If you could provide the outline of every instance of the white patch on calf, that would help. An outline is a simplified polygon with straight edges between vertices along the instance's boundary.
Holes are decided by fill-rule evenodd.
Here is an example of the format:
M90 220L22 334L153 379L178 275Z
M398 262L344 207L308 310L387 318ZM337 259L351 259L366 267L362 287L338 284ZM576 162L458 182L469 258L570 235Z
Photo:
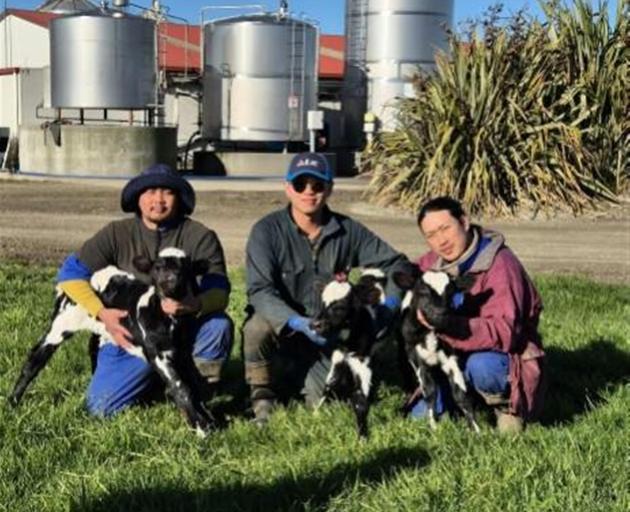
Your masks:
M160 251L158 255L161 258L173 257L176 258L184 258L186 257L186 253L182 250L174 247L169 247Z
M361 276L372 276L378 280L386 280L386 275L382 270L375 268L371 268L369 269L365 269L361 272ZM379 303L382 304L384 303L386 296L384 288L380 282L377 282L374 284L375 288L379 290Z
M353 374L358 376L363 394L368 398L371 384L372 371L369 366L370 358L368 357L361 359L354 355L350 354L345 358Z
M114 266L110 265L94 273L90 279L90 283L93 288L98 291L102 291L106 288L113 276L123 276L127 277L132 280L135 279L133 274L124 271Z
M330 383L335 372L335 367L343 362L347 363L353 375L358 377L362 391L366 397L369 396L369 392L371 384L372 371L369 366L370 358L366 357L362 359L353 354L354 353L347 354L340 350L334 350L331 359L331 368L326 379L326 384L330 384Z
M444 295L443 294L450 280L448 275L443 272L427 271L422 274L422 280L440 295Z
M172 352L168 351L162 353L154 359L155 364L160 371L168 381L178 385L174 378L175 377L171 371L171 362Z
M338 350L334 350L331 359L332 365L333 367L342 362L345 356L345 355L342 351Z
M369 268L362 270L361 275L364 276L372 276L378 279L385 279L385 274L381 269L375 268Z
M322 300L325 307L327 307L334 302L343 299L349 295L352 288L349 282L339 282L333 281L326 285L322 293Z
M147 338L146 337L146 331L140 320L141 317L140 312L142 308L148 307L151 298L155 293L155 286L150 286L148 290L138 299L136 310L138 327L141 331L143 339Z
M409 308L411 304L413 297L413 292L411 291L407 291L403 299L401 306L401 310L403 311Z
M52 322L51 327L46 336L44 344L49 345L58 345L64 341L63 333L74 333L81 330L89 330L101 336L109 336L102 322L98 321L89 315L83 307L76 304L67 303L59 311Z
M467 392L467 387L464 378L463 374L458 364L458 359L454 356L447 356L444 352L440 350L438 354L440 362L441 367L443 371L446 375L450 375L455 383L462 391Z
M437 353L438 341L437 337L434 332L429 332L425 337L425 347L420 344L416 345L416 351L421 360L423 360L427 365L434 366L438 364L438 357Z
M154 286L150 286L146 292L138 299L137 306L137 311L139 314L139 310L148 306L150 300L153 295L155 295L155 288Z
M331 382L335 373L335 370L338 365L344 361L345 357L345 353L339 350L334 350L331 359L331 366L329 371L325 380L326 385L330 385ZM323 397L319 405L323 404L325 397Z

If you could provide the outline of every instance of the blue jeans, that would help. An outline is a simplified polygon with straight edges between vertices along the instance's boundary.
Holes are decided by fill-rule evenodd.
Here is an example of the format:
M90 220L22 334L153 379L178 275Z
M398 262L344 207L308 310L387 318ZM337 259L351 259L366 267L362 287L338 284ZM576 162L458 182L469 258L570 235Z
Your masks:
M91 415L109 417L135 402L156 382L157 375L147 362L130 354L115 344L107 343L100 347L97 359L97 366L87 391L87 408ZM232 346L232 323L229 317L223 313L219 313L199 318L194 335L193 357L197 360L224 362L229 358Z
M509 391L509 356L504 353L492 351L482 351L471 353L464 362L464 376L467 384L481 394L494 395L506 395ZM447 381L439 381L438 390L434 413L438 416L454 408L454 404ZM427 404L422 398L413 407L410 414L413 418L424 418L427 414Z

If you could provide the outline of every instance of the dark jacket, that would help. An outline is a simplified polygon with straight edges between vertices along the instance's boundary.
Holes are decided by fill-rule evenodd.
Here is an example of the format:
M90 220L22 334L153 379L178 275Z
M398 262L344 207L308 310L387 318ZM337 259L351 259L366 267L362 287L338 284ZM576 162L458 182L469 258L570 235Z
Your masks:
M376 267L388 274L406 259L364 226L348 217L326 209L324 226L316 242L311 243L292 220L289 207L269 214L256 223L251 230L246 249L247 296L250 305L271 324L278 335L289 317L296 314L312 316L319 311L321 304L321 290L338 272L347 272L354 267ZM401 294L392 281L388 279L387 294Z
M160 251L167 247L174 247L184 250L192 261L206 260L208 264L208 274L227 276L223 250L215 232L198 222L186 217L172 222L167 226L154 230L149 230L138 216L109 223L91 238L84 243L78 254L79 260L93 272L112 264L123 270L134 273L137 277L145 282L150 282L149 276L139 272L133 265L133 257L140 255L144 255L151 259L155 259Z

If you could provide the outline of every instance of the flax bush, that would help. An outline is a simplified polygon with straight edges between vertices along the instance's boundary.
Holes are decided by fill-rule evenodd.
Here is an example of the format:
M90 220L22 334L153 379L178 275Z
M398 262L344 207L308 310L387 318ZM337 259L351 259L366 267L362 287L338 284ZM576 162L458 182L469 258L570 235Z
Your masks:
M615 24L611 26L606 2L601 2L595 12L586 0L576 0L569 6L556 1L540 1L545 15L544 21L532 20L523 12L516 13L505 23L498 24L500 6L490 10L483 23L475 24L462 34L449 33L449 52L438 56L435 74L420 74L416 80L416 97L400 100L399 130L379 136L364 152L362 170L374 173L368 194L382 204L393 204L414 210L427 198L447 194L459 198L472 213L514 214L521 209L550 212L560 209L577 213L596 207L603 202L616 200L629 185L628 46L629 41L627 3L623 0L618 3Z

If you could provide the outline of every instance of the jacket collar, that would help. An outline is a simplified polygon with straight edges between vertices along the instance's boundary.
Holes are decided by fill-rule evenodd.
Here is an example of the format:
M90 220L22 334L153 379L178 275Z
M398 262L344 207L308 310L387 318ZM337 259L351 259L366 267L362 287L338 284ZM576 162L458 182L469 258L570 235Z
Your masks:
M323 211L323 216L324 220L320 235L320 240L338 231L341 227L341 226L337 217L331 209L325 204ZM286 216L290 222L293 230L297 233L301 233L301 231L293 219L291 212L291 205L289 204L284 211Z
M480 272L487 271L490 267L498 251L504 244L504 237L500 233L493 231L484 229L478 225L471 225L471 229L473 233L473 239L471 243L464 253L456 260L452 262L446 262L442 258L438 258L433 266L436 270L444 271L452 275L457 275L468 272Z

